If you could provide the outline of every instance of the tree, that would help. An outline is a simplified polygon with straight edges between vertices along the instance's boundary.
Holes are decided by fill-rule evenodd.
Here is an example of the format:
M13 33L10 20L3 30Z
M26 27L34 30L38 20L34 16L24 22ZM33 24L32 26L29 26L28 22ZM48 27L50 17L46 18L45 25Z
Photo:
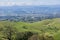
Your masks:
M15 38L15 36L17 32L15 27L9 26L5 26L4 30L3 31L3 32L5 36L4 38L8 39L9 40L14 40Z
M30 38L33 34L33 33L28 31L26 32L18 32L16 36L16 40L28 40L28 38Z

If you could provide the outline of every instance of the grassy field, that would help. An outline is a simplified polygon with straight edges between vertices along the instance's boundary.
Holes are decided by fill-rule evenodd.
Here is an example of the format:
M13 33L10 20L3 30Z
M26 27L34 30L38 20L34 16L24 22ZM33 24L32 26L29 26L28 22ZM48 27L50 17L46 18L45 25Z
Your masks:
M50 40L51 40L51 39L48 39L46 36L53 36L54 39L52 39L53 40L60 40L60 18L56 18L54 19L48 19L36 22L32 23L24 22L19 22L7 21L0 21L0 28L2 27L3 28L6 26L10 26L14 27L20 32L24 32L28 31L36 33L40 34L38 35L44 34L43 37L44 35L46 39L47 38L46 40ZM0 37L3 36L4 36L1 31L0 33ZM2 29L0 29L0 30L1 30Z

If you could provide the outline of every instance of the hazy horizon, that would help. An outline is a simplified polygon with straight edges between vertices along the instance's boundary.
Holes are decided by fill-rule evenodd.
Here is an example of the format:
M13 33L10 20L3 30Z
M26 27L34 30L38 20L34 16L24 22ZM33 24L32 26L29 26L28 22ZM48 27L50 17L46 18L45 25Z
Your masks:
M60 0L0 0L0 6L11 6L16 5L20 6L33 5L37 5L35 6L40 5L60 5Z

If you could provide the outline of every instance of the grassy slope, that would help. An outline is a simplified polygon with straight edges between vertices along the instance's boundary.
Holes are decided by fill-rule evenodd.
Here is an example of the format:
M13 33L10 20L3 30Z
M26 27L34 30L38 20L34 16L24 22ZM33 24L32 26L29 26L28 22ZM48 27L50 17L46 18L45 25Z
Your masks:
M4 27L6 25L12 25L18 29L18 31L23 32L27 31L38 32L40 34L42 32L45 32L47 35L49 33L54 35L55 39L56 40L60 40L59 36L60 38L60 31L59 33L60 29L60 18L55 18L57 19L49 19L37 22L32 23L20 22L14 22L4 21L0 21L0 27ZM41 31L41 30L42 30L43 31Z

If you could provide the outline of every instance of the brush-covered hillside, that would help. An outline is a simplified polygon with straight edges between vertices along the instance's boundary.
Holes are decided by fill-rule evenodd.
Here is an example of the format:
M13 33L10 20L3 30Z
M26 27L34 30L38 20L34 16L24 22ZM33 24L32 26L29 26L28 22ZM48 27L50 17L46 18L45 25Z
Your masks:
M48 19L36 22L32 23L25 22L21 22L7 21L0 21L0 40L60 40L60 18L55 18L53 19Z

